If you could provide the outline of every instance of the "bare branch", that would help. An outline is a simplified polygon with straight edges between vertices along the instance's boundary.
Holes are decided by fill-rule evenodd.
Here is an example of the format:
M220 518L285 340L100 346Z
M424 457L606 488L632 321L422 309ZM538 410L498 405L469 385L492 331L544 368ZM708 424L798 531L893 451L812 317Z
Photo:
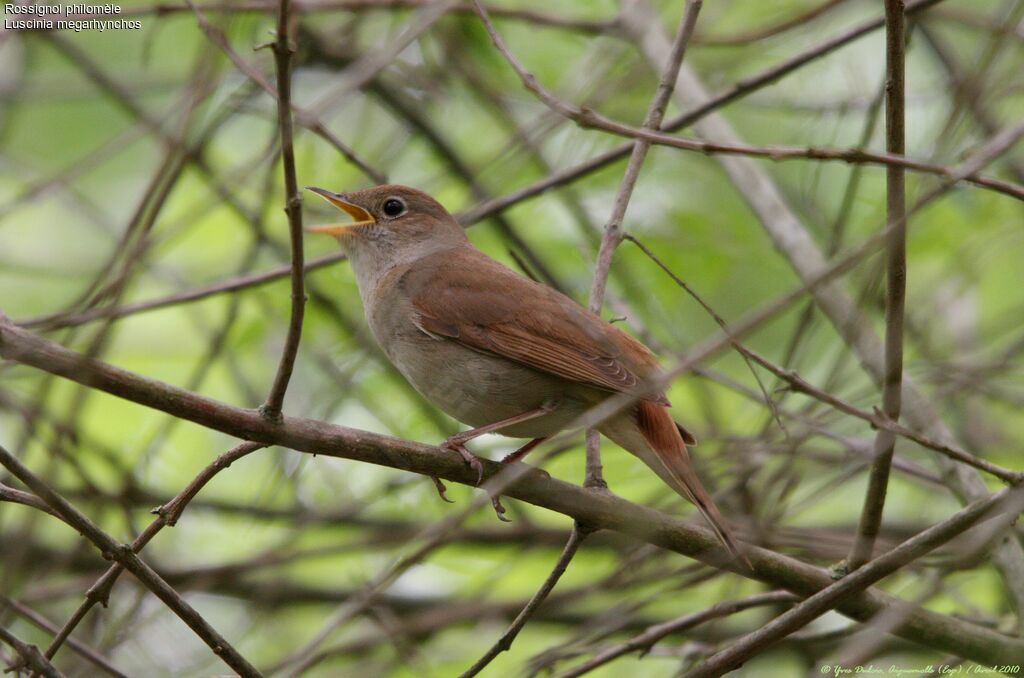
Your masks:
M744 199L756 213L763 227L787 262L805 282L827 267L824 256L801 218L794 211L775 182L748 158L737 156L716 157ZM863 369L877 382L884 380L884 350L881 342L843 287L833 282L815 287L814 300L858 359ZM903 413L908 423L932 439L956 446L955 436L942 420L929 400L911 379L903 377ZM1024 124L1018 124L993 138L975 153L937 187L919 199L915 207L928 203L944 193L958 177L974 173L1015 142L1024 131ZM626 27L642 40L649 62L658 63L667 46L667 41L645 0L637 0L636 12L623 17ZM1024 606L1024 550L1018 542L1007 540L996 549L994 560L1020 608ZM964 503L988 496L988 490L975 471L961 465L950 464L944 470L950 477L950 484ZM680 73L685 82L676 87L677 97L683 105L699 105L709 100L703 84L693 72L684 67ZM731 143L739 141L739 137L726 119L712 113L695 126L697 133ZM948 463L940 457L940 463Z
M22 664L13 666L8 670L16 670L22 667L28 668L32 673L51 678L63 678L63 674L56 669L42 654L36 646L23 642L4 628L0 626L0 641L10 645L19 655Z
M268 396L261 408L263 414L272 419L279 419L286 390L292 373L301 335L306 299L304 284L304 260L302 218L302 203L296 177L291 109L291 75L292 60L295 49L291 36L290 0L280 0L276 39L273 45L277 77L277 92L278 118L285 189L286 211L288 219L291 248L291 311L287 334L276 374Z
M128 678L125 674L120 671L105 657L95 650L76 638L68 638L67 643L78 654L101 670L116 678ZM35 626L52 634L57 634L59 630L56 625L51 622L40 614L15 600L0 596L0 609L6 606ZM52 513L48 506L44 505L43 511ZM44 655L45 659L53 659Z
M126 545L119 544L88 518L55 492L4 448L0 446L0 463L27 486L66 522L77 530L97 547L105 558L116 561L129 571L193 630L225 663L244 677L260 676L259 672L188 603L162 578L145 563Z
M899 225L892 230L887 247L887 286L885 318L886 322L882 414L892 422L898 422L902 403L904 311L906 292L906 192L903 168L891 164L887 169L887 223ZM885 88L886 132L886 151L892 154L903 154L905 150L905 27L903 0L886 0L886 84ZM855 570L871 559L875 540L881 525L896 437L892 431L882 428L876 434L874 452L875 458L868 475L869 483L861 515L857 538L848 559L849 570Z
M174 499L152 511L159 516L141 533L135 539L130 546L132 552L139 553L165 526L174 526L185 507L216 474L227 468L235 461L257 450L262 449L263 445L245 442L238 445L217 457L214 461L202 470ZM106 606L111 590L126 567L119 561L112 566L86 591L86 598L69 619L58 631L46 651L46 658L52 659L65 641L93 607L98 603Z
M754 607L790 603L799 600L793 594L783 591L774 591L754 595L735 600L718 603L702 611L686 615L670 621L650 627L640 634L625 642L602 651L589 660L561 674L559 678L575 678L606 664L621 656L636 651L647 652L654 643L669 635L682 632L711 620L735 614Z
M270 422L254 411L238 408L90 359L11 325L0 317L0 355L216 430L257 442L283 445L295 450L379 464L475 486L477 475L456 452L311 420L286 417L279 423ZM520 473L504 492L510 496L561 513L597 529L615 530L711 564L808 596L832 583L829 573L789 557L750 545L745 550L753 566L749 571L730 558L710 531L604 493L598 493L534 473ZM899 631L900 636L986 663L996 663L1024 655L1024 640L1004 636L986 628L924 610L917 610ZM844 601L837 609L853 618L866 619L895 603L890 596L871 590ZM134 575L137 571L151 581L135 555L126 556L122 562ZM504 465L482 460L485 479L505 471ZM176 598L168 596L165 602L177 604ZM58 510L66 519L70 512Z
M946 520L933 526L803 601L730 647L718 653L690 671L687 675L697 678L712 678L739 667L745 661L764 648L799 629L822 614L832 609L846 597L864 589L975 525L980 521L998 516L998 520L1005 525L1011 524L1024 509L1024 492L1019 489L1006 489L988 498L972 503Z
M553 569L537 591L512 622L509 627L489 650L476 662L469 668L461 674L461 678L470 678L477 675L496 657L502 652L509 650L516 637L538 608L545 602L570 563L588 532L577 523L573 527L571 534Z

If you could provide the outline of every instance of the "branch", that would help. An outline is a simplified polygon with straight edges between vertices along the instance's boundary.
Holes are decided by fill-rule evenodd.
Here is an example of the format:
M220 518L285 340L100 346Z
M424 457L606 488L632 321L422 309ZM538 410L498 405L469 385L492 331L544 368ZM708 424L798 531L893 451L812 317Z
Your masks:
M0 445L0 463L27 486L67 523L94 544L107 560L115 560L131 573L196 633L225 663L244 677L257 677L261 675L252 665L161 577L135 554L127 545L120 544L55 492L8 451Z
M0 626L0 641L8 644L17 652L21 659L21 666L30 669L33 674L37 674L49 678L63 678L64 674L58 671L42 654L36 646L23 642L4 628ZM20 666L16 664L8 670L18 670Z
M716 95L704 98L686 112L672 119L661 128L667 131L675 131L694 124L720 108L754 93L806 65L884 26L884 17L868 20L842 33L757 74L738 82L730 88ZM578 180L628 155L633 147L632 142L623 144L592 159L552 174L532 184L497 199L483 203L460 215L461 223L474 223L530 198L540 195L552 188ZM915 0L906 6L907 16L915 14L937 4L943 0Z
M650 147L650 142L638 139L633 145L632 152L615 198L612 212L604 228L591 285L588 308L599 316L604 301L607 282L614 253L623 238L622 222L642 167ZM643 124L644 129L657 130L660 126L673 91L687 46L692 36L703 0L688 0L654 97L650 105ZM602 476L602 466L600 456L600 436L595 433L588 432L586 450L586 485L596 487L608 487ZM505 47L504 55L513 65L517 63ZM494 41L499 50L503 49L502 43Z
M799 629L819 616L831 610L846 597L863 590L970 528L983 519L992 518L995 514L1003 513L1008 526L1024 509L1024 490L1007 488L988 498L972 503L946 520L918 534L887 553L808 598L725 650L716 654L688 673L689 678L708 678L720 676L739 667L742 663L770 645Z
M651 143L644 139L637 139L634 143L630 158L616 195L611 215L604 229L590 292L589 307L592 312L599 313L604 300L606 286L613 255L624 236L622 222ZM687 46L692 35L703 0L688 0L687 4L659 82L656 94L650 105L643 124L643 129L654 131L659 128L673 91ZM514 67L517 62L504 45L496 40L496 45ZM530 75L516 68L522 78Z
M651 144L710 154L735 155L780 161L794 159L841 162L903 168L948 179L953 177L1024 201L1024 185L974 173L960 176L955 168L908 158L901 154L872 152L857 148L800 147L779 145L755 146L729 141L711 141L679 137L644 127L638 128L607 117L589 108L578 107L562 100L541 85L537 79L528 71L494 33L492 37L498 50L516 72L526 89L551 110L575 122L582 128L593 128ZM1014 128L1021 128L1024 135L1024 125L1019 124Z
M130 545L132 552L138 553L166 526L174 526L185 507L216 474L227 468L234 462L265 446L246 442L238 445L220 455L206 467L177 495L169 502L153 510L158 516ZM55 636L46 651L46 657L52 659L65 641L97 602L106 606L113 586L126 567L120 563L115 563L87 590L85 599Z
M698 34L693 41L703 47L713 47L745 45L767 38L776 36L795 28L801 27L845 2L847 0L825 0L820 4L812 7L794 16L775 24L753 30L718 36L713 35L707 36Z
M196 6L192 0L186 0L199 25L211 42L220 47L238 70L279 102L280 98L279 90L269 83L258 69L240 57L230 44L223 31L209 22L200 8ZM308 111L289 102L289 110L294 112L298 124L324 139L364 174L378 183L387 183L384 173L371 166L326 128L322 121Z
M902 400L904 311L906 290L906 192L903 168L891 164L887 169L887 224L898 224L889 237L887 257L887 287L885 317L884 369L882 383L882 412L888 420L898 423ZM903 154L905 150L905 22L903 0L885 0L886 28L886 151L893 154ZM874 446L874 461L869 472L869 482L863 505L857 536L847 561L848 570L855 570L871 559L875 541L881 526L895 444L895 434L885 427L877 431Z
M634 144L629 162L617 193L611 216L605 226L591 287L589 305L591 312L599 313L604 300L606 286L613 255L623 236L621 225L642 166L651 144L643 140L637 140ZM684 13L655 94L644 121L644 129L654 130L659 127L670 99L687 46L692 35L703 0L690 0ZM528 88L536 87L535 91L543 92L532 75L527 71L512 53L494 26L479 0L474 0L477 11L494 45L519 75ZM601 472L599 437L588 432L586 451L586 486L591 487L607 487Z
M289 264L271 269L262 273L254 273L238 276L219 282L175 293L164 297L116 306L98 307L77 313L60 313L26 319L17 324L29 329L41 328L49 330L80 326L101 319L112 318L117 319L144 312L197 301L221 294L259 286L291 275L294 267ZM335 252L315 258L304 264L304 272L308 273L346 258L343 252Z
M718 160L739 192L757 216L776 248L804 282L816 279L821 270L829 266L808 228L790 206L774 180L748 157L720 156ZM855 302L841 285L833 282L814 287L814 297L817 304L858 359L864 371L879 384L884 379L884 350L881 342ZM956 438L927 398L910 378L904 377L903 413L908 423L932 439L955 445ZM631 12L623 15L624 24L642 45L649 63L661 64L668 42L654 12L645 1L639 0ZM954 176L945 179L932 191L918 199L916 207L926 204L946 192L957 177L977 172L1024 133L1024 123L999 133L960 165ZM996 548L993 558L1007 587L1011 591L1019 609L1024 609L1024 550L1015 540L1006 540ZM938 458L953 490L964 503L988 496L989 490L975 471ZM710 101L703 84L693 71L684 67L681 72L682 83L675 90L681 106L707 105ZM715 113L694 126L698 134L734 143L742 141L727 120ZM915 8L922 8L925 3L914 3ZM888 227L880 232L888 234Z
M636 651L646 652L657 641L669 635L682 632L711 620L727 616L755 607L791 603L798 600L793 594L785 591L775 591L766 593L755 594L741 599L722 602L695 613L685 615L676 619L652 626L640 634L625 642L605 650L583 663L561 674L558 678L576 678L621 656Z
M651 250L636 237L628 233L625 237L635 245L708 313L717 324L744 361L756 382L773 419L778 423L780 429L785 431L785 427L779 414L777 405L768 393L757 372L752 365L750 351L734 337L725 319L706 302L694 289L678 276Z
M577 523L573 528L568 540L554 567L537 592L531 598L497 642L476 662L468 669L461 674L460 678L471 678L477 675L496 657L502 652L509 650L516 637L536 610L548 597L574 557L581 543L589 533Z
M54 513L45 503L33 494L12 488L6 485L0 484L0 501L21 504L50 514L58 518L58 514Z
M625 238L632 242L679 286L694 298L713 318L723 331L723 339L733 346L754 372L751 361L756 363L788 383L792 390L810 396L839 411L867 422L876 430L889 432L912 441L923 447L939 452L954 460L990 474L1007 483L1016 484L1024 481L1024 473L1003 468L956 446L931 439L900 424L884 413L864 410L813 385L795 371L786 369L777 365L741 343L736 334L721 317L652 251L636 237L626 234ZM762 385L761 390L765 403L778 420L778 411ZM887 233L906 225L906 217L904 213L898 221L887 226ZM749 326L744 326L744 333L749 332Z
M8 607L33 625L51 634L56 634L59 630L57 626L37 612L13 599L0 595L0 609ZM84 659L92 663L99 669L116 678L128 678L120 671L105 657L89 646L75 638L69 638L68 642L69 646ZM52 514L49 507L45 507L44 511Z
M277 104L286 202L285 211L288 217L291 252L291 311L288 330L278 367L272 386L265 402L261 408L261 413L272 419L280 417L284 397L293 370L301 336L306 298L304 287L304 261L301 201L296 177L291 110L291 65L295 48L289 36L290 32L289 0L280 0L276 40L273 45L277 78Z
M442 478L473 487L477 482L476 472L468 468L457 452L317 421L286 416L279 422L271 422L255 411L238 408L86 357L14 326L0 316L0 356L239 438L300 451L360 461ZM804 596L811 595L833 583L829 572L752 544L746 548L753 569L739 568L708 530L605 493L598 493L535 473L521 473L503 494L568 516L595 529L608 529L630 535L661 547ZM1024 655L1024 639L1008 637L990 629L918 608L897 632L901 637L984 663L1001 663ZM865 591L844 601L837 609L849 617L863 621L900 601L880 591ZM496 476L505 469L500 463L482 460L485 478Z

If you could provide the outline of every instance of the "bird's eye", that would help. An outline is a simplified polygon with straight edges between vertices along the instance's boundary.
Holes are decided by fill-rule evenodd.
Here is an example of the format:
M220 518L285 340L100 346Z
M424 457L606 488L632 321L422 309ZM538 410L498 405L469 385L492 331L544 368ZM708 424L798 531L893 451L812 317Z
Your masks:
M406 205L401 199L395 198L388 198L383 205L383 211L386 216L391 217L396 217L402 214L406 209Z

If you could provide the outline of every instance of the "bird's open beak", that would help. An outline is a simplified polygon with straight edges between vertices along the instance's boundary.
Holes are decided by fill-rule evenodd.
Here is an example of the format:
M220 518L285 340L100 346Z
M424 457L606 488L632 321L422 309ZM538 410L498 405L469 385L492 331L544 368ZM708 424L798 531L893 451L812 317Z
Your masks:
M372 225L376 222L372 215L364 209L344 199L342 195L315 186L307 186L306 189L311 191L323 198L328 202L352 216L355 221L351 223L337 223L305 228L306 232L326 234L339 237L356 234L361 227Z

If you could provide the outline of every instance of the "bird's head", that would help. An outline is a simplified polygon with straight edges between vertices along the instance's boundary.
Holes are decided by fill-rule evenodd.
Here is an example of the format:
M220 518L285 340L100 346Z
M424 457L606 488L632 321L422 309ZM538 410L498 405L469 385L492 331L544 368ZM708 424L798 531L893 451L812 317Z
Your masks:
M337 193L313 186L307 188L352 217L354 222L331 224L307 228L307 232L328 234L335 237L356 266L368 265L378 269L406 261L411 261L430 253L467 242L461 226L443 206L424 192L402 185L383 185L347 193Z

